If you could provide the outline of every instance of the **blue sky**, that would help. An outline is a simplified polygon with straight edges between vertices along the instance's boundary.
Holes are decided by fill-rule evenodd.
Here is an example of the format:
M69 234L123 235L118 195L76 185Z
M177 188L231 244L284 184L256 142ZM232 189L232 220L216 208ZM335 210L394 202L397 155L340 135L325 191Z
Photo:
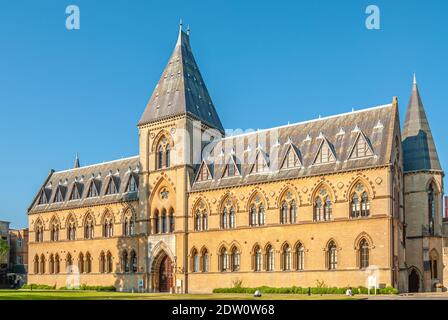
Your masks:
M411 89L412 73L416 72L421 93L443 167L448 169L448 147L443 142L447 131L444 117L448 93L447 87L448 67L448 25L446 21L448 1L265 1L232 0L220 1L117 1L59 0L31 1L15 0L2 3L0 15L0 166L2 173L0 188L0 220L11 220L13 228L27 225L26 209L51 168L60 170L72 167L76 151L80 153L82 164L90 164L138 154L138 133L136 125L175 44L180 16L191 28L191 42L196 59L225 128L265 128L368 107L389 103L394 95L399 97L401 121L403 121ZM81 12L81 30L69 31L65 28L65 8L70 4L78 5ZM370 4L376 4L381 10L381 30L368 30L365 26L365 9Z

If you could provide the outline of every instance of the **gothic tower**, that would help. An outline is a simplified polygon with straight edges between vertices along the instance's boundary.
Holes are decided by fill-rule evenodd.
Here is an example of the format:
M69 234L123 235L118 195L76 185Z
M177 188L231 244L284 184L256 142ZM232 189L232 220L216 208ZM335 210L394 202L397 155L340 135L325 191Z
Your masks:
M142 231L148 235L146 268L147 272L146 286L151 291L164 291L175 290L181 292L187 287L187 233L188 227L187 196L193 177L195 167L200 164L203 141L223 134L223 128L191 50L188 29L184 33L181 23L179 33L174 50L164 71L157 84L138 124L139 134L139 155L142 168L140 175L139 215L141 220L146 221L142 225Z
M404 169L404 202L406 219L407 263L410 292L425 291L435 291L435 284L442 281L442 212L443 180L444 173L441 167L433 138L418 88L415 75L413 85L402 134L402 138Z

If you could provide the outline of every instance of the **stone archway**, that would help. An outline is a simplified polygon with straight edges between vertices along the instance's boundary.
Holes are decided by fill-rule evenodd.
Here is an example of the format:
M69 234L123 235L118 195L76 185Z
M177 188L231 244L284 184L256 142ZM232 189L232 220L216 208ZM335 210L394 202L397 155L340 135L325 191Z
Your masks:
M173 261L167 253L163 250L161 250L154 259L151 270L151 278L152 288L159 292L171 292L174 285L174 268Z
M420 277L417 271L414 268L410 270L409 276L408 287L409 285L408 291L411 292L419 292L420 290Z

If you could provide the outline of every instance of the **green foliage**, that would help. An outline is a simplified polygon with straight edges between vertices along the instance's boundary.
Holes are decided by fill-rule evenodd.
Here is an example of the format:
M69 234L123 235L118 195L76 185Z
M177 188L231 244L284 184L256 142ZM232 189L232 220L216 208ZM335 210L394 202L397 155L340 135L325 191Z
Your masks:
M0 240L0 260L7 255L9 250L9 246L8 246L7 242L1 239Z
M40 290L54 290L56 289L56 285L52 286L40 284L25 284L20 288L23 289Z
M113 286L89 286L85 284L84 284L77 288L60 287L59 290L79 290L100 291L105 291L109 292L116 291L116 288ZM22 289L39 290L56 290L56 285L52 286L39 284L26 284L22 286Z
M264 294L308 294L309 287L281 287L279 288L264 286L252 288L246 288L241 286L235 287L228 288L215 288L212 293L237 293L254 294L258 290ZM311 294L319 295L328 294L345 294L348 287L339 288L335 287L329 287L323 282L318 282L318 286L310 288L311 290ZM398 294L398 290L392 287L385 287L377 290L377 294ZM357 288L352 288L352 294L368 294L367 288L363 287L359 287ZM370 294L374 294L374 289L370 289Z

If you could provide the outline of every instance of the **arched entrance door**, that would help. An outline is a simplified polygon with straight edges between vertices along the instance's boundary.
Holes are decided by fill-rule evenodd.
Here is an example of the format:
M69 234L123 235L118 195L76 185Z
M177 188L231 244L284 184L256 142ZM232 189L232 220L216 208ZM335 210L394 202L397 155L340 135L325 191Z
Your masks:
M420 278L416 270L414 269L413 268L411 272L409 275L409 292L419 292L420 282Z
M173 268L171 259L166 255L162 260L160 265L159 274L159 292L169 292L170 290L173 286Z

